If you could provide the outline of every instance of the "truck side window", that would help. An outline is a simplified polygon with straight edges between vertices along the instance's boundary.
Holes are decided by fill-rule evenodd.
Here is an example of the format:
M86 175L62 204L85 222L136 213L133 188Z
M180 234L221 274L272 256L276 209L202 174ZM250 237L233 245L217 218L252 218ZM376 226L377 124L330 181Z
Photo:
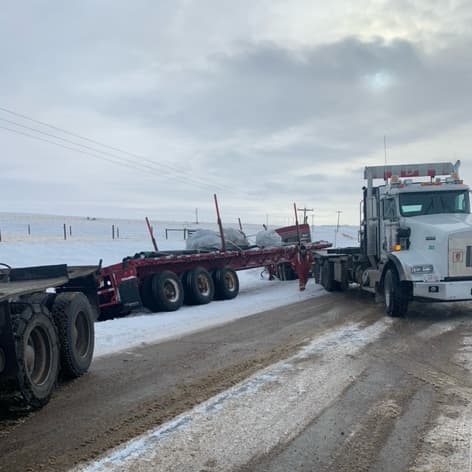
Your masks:
M382 201L383 209L383 218L386 219L392 219L396 217L397 215L395 203L395 200L392 198L387 198Z

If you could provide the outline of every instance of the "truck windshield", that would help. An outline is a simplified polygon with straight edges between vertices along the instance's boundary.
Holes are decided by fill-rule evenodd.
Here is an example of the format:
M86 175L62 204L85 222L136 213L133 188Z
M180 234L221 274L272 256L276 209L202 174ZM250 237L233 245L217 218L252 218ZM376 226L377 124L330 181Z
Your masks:
M461 191L446 191L424 192L407 193L399 195L400 211L402 216L414 216L445 213L470 213L469 193L467 189Z

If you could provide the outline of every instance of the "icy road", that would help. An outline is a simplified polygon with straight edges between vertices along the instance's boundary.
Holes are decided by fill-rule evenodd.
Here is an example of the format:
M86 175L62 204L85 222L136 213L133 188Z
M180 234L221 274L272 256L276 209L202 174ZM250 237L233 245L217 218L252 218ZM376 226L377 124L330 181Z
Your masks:
M272 283L260 279L258 271L248 271L241 275L241 293L235 300L182 309L172 314L144 314L97 324L96 356L88 375L59 387L48 405L40 411L28 414L0 407L0 472L40 471L177 471L181 472L254 471L306 471L459 472L472 470L472 332L471 305L414 305L407 319L384 318L382 307L353 290L348 293L328 295L311 281L305 293L297 292L296 282ZM148 247L148 241L140 236L138 222L120 225L121 233L130 237L111 243L100 236L100 228L110 226L104 221L73 221L75 237L67 241L54 240L45 230L63 227L54 219L31 221L32 231L37 237L16 236L30 221L16 222L9 217L2 222L1 261L15 266L52 263L89 264L103 258L106 265ZM332 240L333 228L316 228L318 238ZM352 235L342 233L344 246L356 241L354 229Z
M0 428L0 470L151 471L364 471L470 471L472 399L472 326L467 305L414 306L410 318L395 320L383 317L381 307L353 291L343 295L326 295L237 320L228 324L158 344L141 347L97 359L89 375L59 389L49 405L39 412L23 417L12 415L3 419Z

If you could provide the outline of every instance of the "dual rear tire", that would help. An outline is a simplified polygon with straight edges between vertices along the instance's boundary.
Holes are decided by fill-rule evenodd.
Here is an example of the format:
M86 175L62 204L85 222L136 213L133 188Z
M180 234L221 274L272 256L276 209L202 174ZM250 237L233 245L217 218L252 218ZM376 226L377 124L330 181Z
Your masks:
M239 280L236 272L232 269L227 267L216 269L211 273L202 267L198 267L183 274L183 280L185 292L185 302L190 305L200 305L209 303L213 300L229 300L235 298L239 292Z
M17 386L25 404L33 408L39 408L48 402L56 384L60 372L66 378L76 378L88 371L93 356L94 344L94 312L86 296L78 292L69 292L56 295L54 302L49 294L36 294L17 303L11 315L15 341L15 346L17 357ZM46 305L51 300L51 311Z
M226 267L215 270L211 273L202 267L196 267L177 276L174 272L165 271L151 275L144 279L141 289L141 297L144 306L154 312L159 311L176 311L185 303L189 305L200 305L207 304L214 300L227 300L235 298L239 292L239 282L237 274L233 269Z
M176 311L182 306L184 299L184 291L182 283L179 277L174 273L170 271L164 271L145 278L141 288L141 297L144 306L152 311Z

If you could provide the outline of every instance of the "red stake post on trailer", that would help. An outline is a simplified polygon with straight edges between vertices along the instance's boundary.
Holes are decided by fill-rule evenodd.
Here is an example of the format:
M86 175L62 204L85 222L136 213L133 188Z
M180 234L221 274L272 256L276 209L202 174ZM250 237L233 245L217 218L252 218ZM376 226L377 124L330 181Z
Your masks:
M296 226L297 236L298 242L300 245L301 241L299 226L298 220L297 211L296 203L294 203L295 220Z
M154 236L152 227L150 224L148 217L145 217L145 219L150 236L153 246L155 251L158 252L158 247Z
M217 222L219 227L220 235L222 243L222 251L225 252L226 250L226 244L221 220L220 215L217 198L216 194L214 194L214 198L217 216Z

